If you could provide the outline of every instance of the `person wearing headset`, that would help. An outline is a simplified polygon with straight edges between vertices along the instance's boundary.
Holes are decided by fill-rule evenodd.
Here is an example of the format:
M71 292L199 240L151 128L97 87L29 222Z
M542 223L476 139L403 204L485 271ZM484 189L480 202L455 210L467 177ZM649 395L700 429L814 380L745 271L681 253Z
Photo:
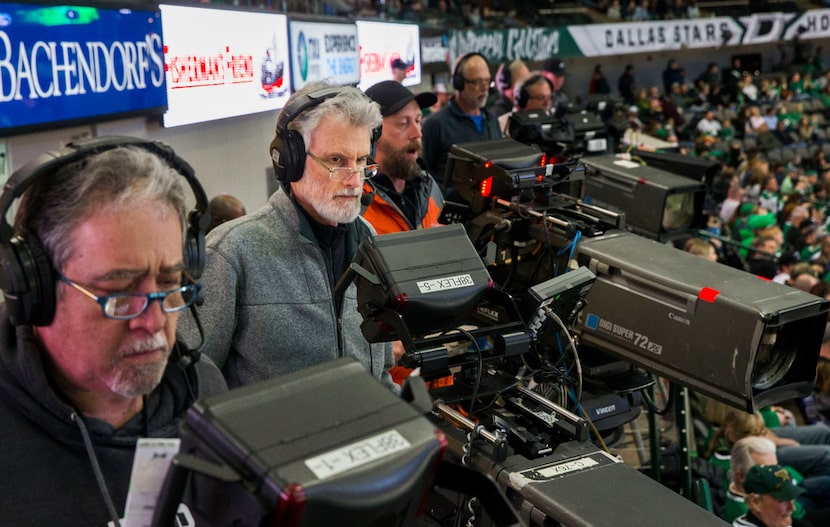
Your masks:
M355 255L360 243L373 234L371 226L360 217L363 182L378 172L370 158L373 131L382 124L379 107L357 88L334 86L321 82L313 83L294 93L278 115L275 137L271 144L271 156L280 185L262 208L212 230L207 241L207 262L202 281L204 288L204 303L198 310L205 329L205 352L222 370L231 388L285 374L344 356L352 356L392 389L397 390L387 370L393 365L391 343L368 344L361 331L362 318L357 309L356 286L335 287ZM189 316L182 324L190 339L195 334L194 320Z
M550 112L552 107L553 84L544 76L539 73L533 73L524 79L519 81L515 87L513 100L515 104L513 111L498 117L500 126L505 136L509 136L509 120L514 111L540 111L546 114Z
M3 214L0 226L0 281L6 301L0 307L0 425L3 431L0 488L6 506L0 508L0 524L20 526L51 525L71 526L118 525L123 515L138 438L175 438L178 418L198 398L227 390L220 371L209 361L183 348L176 338L177 318L197 298L200 285L191 281L201 270L204 231L208 220L206 199L200 186L201 210L191 212L197 223L188 227L182 174L167 161L167 148L138 139L124 141L94 138L42 156L13 174L1 199ZM20 198L13 229L4 219L13 201Z
M502 134L496 117L485 109L492 79L489 66L484 56L478 53L467 53L457 61L452 78L453 87L456 91L455 96L445 108L429 116L424 122L423 129L424 158L427 168L441 187L446 197L450 193L452 181L445 181L447 157L453 144L502 138Z

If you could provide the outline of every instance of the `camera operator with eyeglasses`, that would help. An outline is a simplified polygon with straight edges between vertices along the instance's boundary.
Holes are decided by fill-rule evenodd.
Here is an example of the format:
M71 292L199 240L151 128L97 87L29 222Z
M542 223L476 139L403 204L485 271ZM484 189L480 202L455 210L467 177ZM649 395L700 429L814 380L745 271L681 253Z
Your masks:
M198 310L206 333L205 351L222 370L230 387L249 384L346 356L354 357L391 389L397 389L387 371L392 365L391 343L368 344L361 331L362 316L357 311L356 286L334 287L353 259L360 243L373 234L371 226L360 217L363 182L378 172L370 157L373 131L382 124L379 107L357 88L332 86L322 82L310 84L293 94L279 114L271 154L277 179L281 183L262 208L230 223L220 225L208 235L206 268L202 280L205 302ZM190 338L194 333L192 316L182 321Z
M6 301L0 307L0 425L3 435L0 463L1 524L19 526L101 526L117 523L124 510L138 438L169 438L177 436L177 419L198 398L227 390L220 371L207 359L201 360L176 341L177 319L197 298L200 286L189 280L186 234L186 201L182 176L155 152L135 146L117 146L104 151L85 149L82 157L55 150L15 173L3 196L4 216L12 200L21 197L13 226L3 223L0 278Z
M553 98L553 83L539 72L533 72L527 77L519 81L516 85L514 91L514 106L513 111L498 117L498 121L505 136L509 136L509 123L510 117L514 112L527 111L539 111L545 114L549 114L552 108Z
M424 160L428 169L447 196L452 186L452 181L444 181L448 154L453 144L492 139L498 139L502 137L497 118L486 109L492 79L489 65L484 56L478 53L469 53L459 58L454 69L452 81L456 93L445 108L431 115L424 121L423 130Z

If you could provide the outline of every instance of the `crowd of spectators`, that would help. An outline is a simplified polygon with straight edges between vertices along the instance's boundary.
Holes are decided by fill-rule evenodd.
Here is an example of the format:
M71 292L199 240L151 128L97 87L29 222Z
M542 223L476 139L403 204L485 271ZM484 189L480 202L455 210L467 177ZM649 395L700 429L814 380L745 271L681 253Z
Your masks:
M616 21L640 21L685 18L697 18L716 15L735 16L751 12L747 1L746 13L737 12L719 13L717 3L701 8L696 0L577 0L564 4L552 1L536 3L513 4L499 1L467 0L317 0L309 2L296 0L200 0L204 2L254 6L280 11L326 15L361 17L376 17L384 19L409 21L440 28L496 29L516 27L562 25Z
M628 107L629 119L644 131L669 140L664 131L670 128L680 150L688 155L720 160L722 168L705 211L709 233L687 239L681 246L686 251L742 269L762 277L830 299L830 105L830 74L820 45L799 57L784 70L762 75L736 61L724 67L712 62L702 72L686 72L681 64L669 60L663 75L664 87L638 88L633 67L618 80ZM793 518L819 515L818 524L825 524L830 492L828 474L815 473L813 468L826 466L826 462L803 462L811 455L830 457L830 329L828 322L820 353L815 391L810 397L784 402L782 407L766 408L754 415L733 409L712 412L720 406L707 399L701 420L717 433L699 444L714 465L729 464L729 450L747 435L772 439L772 451L787 469L798 471L800 483L808 492L797 500ZM745 502L734 479L724 484L727 510L731 500ZM720 514L732 522L739 513L722 510ZM737 423L747 423L739 434Z
M676 142L682 153L721 160L723 166L720 183L709 211L728 242L717 245L724 262L785 283L795 283L798 273L785 273L781 266L794 259L819 282L830 281L830 240L825 244L828 232L827 208L830 185L830 120L830 75L823 62L822 50L818 47L813 55L787 72L763 75L743 70L737 61L718 75L718 64L713 63L690 82L682 68L670 60L664 74L665 87L637 88L633 100L628 100L630 121L641 128L643 133Z

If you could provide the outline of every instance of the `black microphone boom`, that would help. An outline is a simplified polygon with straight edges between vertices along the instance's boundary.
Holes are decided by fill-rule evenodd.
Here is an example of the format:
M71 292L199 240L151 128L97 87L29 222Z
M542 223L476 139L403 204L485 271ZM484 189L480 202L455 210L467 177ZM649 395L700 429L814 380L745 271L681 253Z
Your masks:
M368 207L373 201L375 194L374 192L366 192L361 196L360 201L360 203L362 207Z

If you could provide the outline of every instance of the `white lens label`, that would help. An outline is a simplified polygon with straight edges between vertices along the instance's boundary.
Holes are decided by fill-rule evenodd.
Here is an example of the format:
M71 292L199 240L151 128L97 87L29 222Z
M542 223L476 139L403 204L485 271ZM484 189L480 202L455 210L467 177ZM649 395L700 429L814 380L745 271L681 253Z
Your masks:
M408 449L411 445L397 430L391 430L306 460L305 464L318 479L324 479L351 470L392 454Z
M592 139L588 141L587 150L590 152L606 151L607 147L607 142L605 138L599 138L597 139Z
M467 287L475 285L475 284L470 274L463 274L465 275L460 275L416 282L417 286L422 294L438 292L453 289Z

